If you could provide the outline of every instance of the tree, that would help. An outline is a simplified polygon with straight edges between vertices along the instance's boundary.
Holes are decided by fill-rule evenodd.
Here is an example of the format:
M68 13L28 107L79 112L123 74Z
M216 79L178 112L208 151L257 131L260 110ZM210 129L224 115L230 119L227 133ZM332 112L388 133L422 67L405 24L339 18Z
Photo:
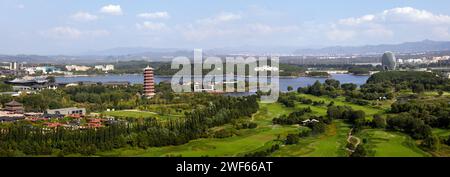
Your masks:
M380 114L375 114L373 117L373 127L376 128L385 128L387 124L386 121L385 117L384 119Z
M358 147L356 147L355 151L349 156L351 157L363 157L367 156L367 152L363 144L359 144L361 145L358 145Z
M413 94L414 93L419 94L424 92L425 90L425 88L423 84L414 84L412 87Z
M438 91L438 96L440 97L445 93L441 90Z
M316 123L312 123L308 124L308 126L311 130L311 133L317 135L315 134L320 134L325 132L326 130L326 124L322 122L318 122Z
M345 83L341 85L341 88L346 91L352 91L356 90L357 86L356 84L350 83Z
M56 81L55 77L53 76L48 76L47 79L49 83L55 83Z
M357 119L358 120L365 119L365 112L361 110L356 110L358 111L352 111L351 115L349 119L349 120L351 123L355 123Z
M292 86L288 86L287 89L289 92L293 90L293 87Z
M334 106L335 102L333 101L331 101L327 106L327 107Z
M325 84L331 86L336 89L340 88L340 81L333 79L327 79L326 81L325 79Z
M322 96L323 92L323 87L321 83L317 80L311 87L310 86L308 91L310 95L311 94L317 96Z
M14 98L10 95L6 95L2 94L1 96L0 94L0 104L4 106L5 104L12 101L13 99Z
M448 137L444 142L446 144L450 146L450 134Z
M296 144L299 142L299 138L297 134L288 134L286 140L285 139L285 144L289 145Z
M11 85L0 83L0 92L8 92L13 90L13 87Z
M422 141L421 146L429 149L433 151L439 150L440 148L440 141L439 137L435 136L437 135L433 135L431 136L430 136L426 138Z

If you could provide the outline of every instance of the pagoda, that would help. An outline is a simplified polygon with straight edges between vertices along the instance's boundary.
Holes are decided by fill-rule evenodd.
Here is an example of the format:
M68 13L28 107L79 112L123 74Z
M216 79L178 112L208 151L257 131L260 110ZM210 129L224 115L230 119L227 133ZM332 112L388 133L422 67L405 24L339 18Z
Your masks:
M144 69L144 96L148 98L152 98L155 94L155 90L154 75L154 69L149 66L146 66L148 67Z

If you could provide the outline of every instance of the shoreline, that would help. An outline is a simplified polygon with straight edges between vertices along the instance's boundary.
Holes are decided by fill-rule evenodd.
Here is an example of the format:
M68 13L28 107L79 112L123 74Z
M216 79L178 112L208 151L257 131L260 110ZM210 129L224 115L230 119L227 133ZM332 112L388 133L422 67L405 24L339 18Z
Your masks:
M55 76L53 77L60 78L68 78L85 77L96 77L119 76L126 76L131 75L129 76L138 75L142 75L144 74L135 73L133 74L101 74L83 75L69 75L59 76ZM357 75L349 73L345 74L333 74L328 76L306 76L308 75L302 76L278 76L278 78L283 79L288 79L305 78L332 78L333 76L334 75L345 75L364 76L370 76L368 75ZM155 75L156 77L160 77L164 78L173 77L172 75ZM245 76L246 78L250 78L251 77ZM244 77L242 76L236 76L239 77ZM251 78L253 78L252 76Z

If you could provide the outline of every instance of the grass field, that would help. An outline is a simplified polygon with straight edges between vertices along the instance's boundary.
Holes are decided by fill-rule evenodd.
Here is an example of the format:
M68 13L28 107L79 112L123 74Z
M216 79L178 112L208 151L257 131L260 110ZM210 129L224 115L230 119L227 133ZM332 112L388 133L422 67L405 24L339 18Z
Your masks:
M220 139L214 138L210 138L194 140L186 144L178 146L170 146L145 149L122 149L100 153L99 156L142 156L149 157L172 156L194 157L205 156L242 156L247 153L253 152L269 146L276 138L285 136L289 133L296 133L300 130L298 126L288 126L272 125L272 118L288 114L299 108L310 107L314 114L326 116L327 106L318 106L306 105L298 103L295 108L288 108L278 103L271 104L260 104L260 108L258 112L251 117L252 121L258 123L258 128L250 130L239 130L237 135L227 138ZM333 124L329 125L325 134L301 139L299 143L295 145L283 146L279 150L272 154L274 156L291 157L289 156L310 157L331 157L348 156L347 152L345 149L347 134L351 127L341 121L335 121ZM383 112L385 110L351 104L344 102L343 98L338 99L334 99L301 94L300 96L316 101L324 101L328 103L333 100L336 105L349 105L358 110L364 110L369 118L374 114ZM122 112L116 114L129 116L128 112ZM151 114L147 116L155 116Z
M220 139L216 138L209 138L194 140L186 144L177 146L169 146L145 149L139 149L135 148L131 149L119 149L112 151L99 153L98 156L137 156L150 157L173 156L193 157L208 156L212 157L217 156L223 157L224 156L242 156L247 153L253 152L269 145L280 136L285 136L289 133L298 133L299 129L298 126L286 126L272 125L271 121L273 117L277 117L284 114L288 114L295 109L287 108L277 103L272 104L260 104L260 110L252 117L252 121L256 122L259 126L255 129L251 129L239 130L237 135L227 138Z
M370 156L381 157L425 157L430 155L417 147L415 142L408 136L404 134L396 132L388 132L383 130L373 129L367 129L369 130L364 130L360 133L358 135L360 138L368 140L367 146L369 150L374 151Z
M432 130L433 134L434 134L440 137L449 137L450 135L450 130L446 129L440 129L436 128Z
M271 155L278 157L343 157L348 155L345 149L347 134L350 130L349 125L344 123L341 121L335 121L333 124L329 125L325 134L306 138L301 138L298 144L285 146Z
M371 119L372 119L372 116L376 114L382 114L386 111L384 109L372 108L374 107L357 105L356 104L345 102L344 98L343 97L339 97L335 99L324 96L320 97L315 96L307 94L300 94L298 95L304 98L310 99L314 101L323 101L327 104L333 101L335 106L350 106L355 110L361 110L365 112L366 114L366 118ZM319 113L326 114L326 107L320 107L324 109L318 110L317 110Z
M103 112L102 114L119 118L156 118L162 120L166 120L183 117L180 115L162 115L152 112L141 111L135 110L121 110L123 111L119 111Z
M99 152L97 156L123 156L156 157L172 156L195 157L207 156L214 157L226 157L243 156L246 154L269 148L275 143L281 144L278 138L284 139L288 133L298 133L302 127L297 125L288 126L272 125L272 119L283 115L287 115L292 112L301 108L310 107L315 115L320 115L325 116L327 111L327 106L315 106L296 103L295 108L288 108L278 103L264 104L260 103L260 110L251 117L251 121L257 123L258 127L254 129L250 129L236 130L236 135L226 138L206 138L194 140L182 145L176 146L154 147L146 149L134 148L124 148L106 152ZM279 150L271 154L271 156L278 157L345 157L349 155L345 148L348 133L351 126L339 120L335 120L332 124L328 126L324 134L304 138L300 138L299 143L294 145L282 145ZM369 156L382 157L422 157L431 155L417 147L416 142L407 135L395 132L389 132L377 129L367 129L356 135L358 137L367 141L366 146L369 152ZM366 119L371 119L374 114L384 114L387 108L378 108L370 106L362 106L345 102L344 98L340 97L336 99L325 97L318 97L310 95L299 94L299 96L310 99L314 101L323 101L327 104L332 101L337 105L343 105L350 106L356 110L363 110L366 114ZM178 115L162 116L152 112L142 112L130 110L126 111L107 112L104 114L119 117L129 117L140 118L153 117L165 120L176 117ZM433 132L439 136L446 136L450 135L450 131L441 129L434 129ZM450 148L446 146L442 151L434 152L433 155L440 156L447 154ZM234 128L230 123L213 129L230 128Z

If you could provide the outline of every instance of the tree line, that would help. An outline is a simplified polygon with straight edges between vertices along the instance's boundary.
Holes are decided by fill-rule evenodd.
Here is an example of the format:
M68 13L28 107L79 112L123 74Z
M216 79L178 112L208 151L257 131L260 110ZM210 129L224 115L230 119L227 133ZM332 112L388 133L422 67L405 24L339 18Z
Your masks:
M170 120L166 122L160 122L153 118L134 120L115 124L103 128L83 130L71 130L60 127L55 129L48 129L30 126L19 122L0 130L0 156L35 155L56 155L61 156L72 154L92 155L100 151L106 151L118 148L131 147L145 148L172 145L178 145L186 143L191 140L207 136L207 130L212 127L222 125L244 116L250 116L258 110L257 96L252 96L239 98L231 97L217 96L215 99L210 101L209 106L202 109L197 109L187 113L183 119Z

